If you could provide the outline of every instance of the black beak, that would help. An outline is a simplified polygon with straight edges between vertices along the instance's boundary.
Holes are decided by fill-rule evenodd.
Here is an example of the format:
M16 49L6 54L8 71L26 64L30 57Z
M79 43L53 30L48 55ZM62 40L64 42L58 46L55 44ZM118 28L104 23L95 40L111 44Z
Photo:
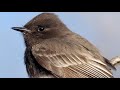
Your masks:
M23 27L12 27L11 29L21 32L29 32L29 30Z

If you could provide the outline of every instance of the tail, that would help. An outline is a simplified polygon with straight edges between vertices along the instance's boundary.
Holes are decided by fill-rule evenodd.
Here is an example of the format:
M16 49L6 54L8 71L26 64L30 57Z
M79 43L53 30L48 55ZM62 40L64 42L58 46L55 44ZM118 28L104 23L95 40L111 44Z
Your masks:
M120 65L120 56L117 56L115 57L110 60L107 59L103 57L109 67L111 67L110 70L112 71L113 70L117 70L116 67L116 66Z
M119 56L112 58L110 61L110 62L114 67L120 64L120 56Z
M110 67L114 70L116 70L115 66L116 67L118 65L120 65L120 56L117 56L115 57L110 60L109 60L104 57L103 57L105 61L108 65Z

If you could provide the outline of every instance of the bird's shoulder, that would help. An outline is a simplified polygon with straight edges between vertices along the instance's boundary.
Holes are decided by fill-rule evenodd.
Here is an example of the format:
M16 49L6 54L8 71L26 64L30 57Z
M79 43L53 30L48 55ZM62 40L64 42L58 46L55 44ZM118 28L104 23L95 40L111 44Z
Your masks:
M83 46L90 51L95 51L93 52L99 53L99 51L96 47L96 45L95 47L92 43L82 36L76 33L73 32L69 35L67 35L66 39L69 39L67 40L74 42L72 43L78 44Z

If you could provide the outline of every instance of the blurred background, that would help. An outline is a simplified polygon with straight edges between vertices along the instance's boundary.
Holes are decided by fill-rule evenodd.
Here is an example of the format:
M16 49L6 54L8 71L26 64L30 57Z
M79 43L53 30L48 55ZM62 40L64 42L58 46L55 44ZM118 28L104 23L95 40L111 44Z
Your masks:
M120 12L54 12L52 13L56 13L60 18L67 26L68 28L86 38L87 39L99 49L102 55L109 59L110 59L116 56L120 56L120 32ZM26 69L24 63L24 52L25 48L23 39L22 35L18 32L12 30L11 27L22 26L25 24L34 17L43 12L0 12L0 78L28 78L26 71ZM118 66L117 69L117 71L113 71L114 77L120 78L120 66Z

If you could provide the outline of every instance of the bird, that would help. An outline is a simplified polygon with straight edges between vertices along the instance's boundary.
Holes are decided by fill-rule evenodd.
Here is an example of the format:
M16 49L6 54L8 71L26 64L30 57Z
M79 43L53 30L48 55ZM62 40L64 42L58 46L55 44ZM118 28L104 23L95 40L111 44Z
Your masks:
M26 48L24 55L24 60L26 67L27 72L29 77L32 78L114 78L111 69L116 69L114 60L112 58L112 62L103 56L102 56L100 52L93 44L83 37L69 29L57 15L53 13L41 13L33 18L22 27L12 27L12 29L21 32L23 36Z

